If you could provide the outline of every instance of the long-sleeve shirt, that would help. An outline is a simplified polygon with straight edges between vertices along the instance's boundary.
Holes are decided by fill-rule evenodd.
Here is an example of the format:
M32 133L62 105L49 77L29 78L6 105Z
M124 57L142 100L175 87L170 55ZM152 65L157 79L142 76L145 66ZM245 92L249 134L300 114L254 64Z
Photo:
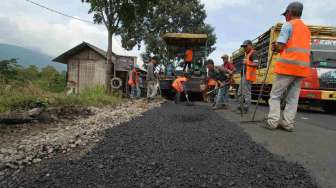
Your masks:
M228 78L228 76L225 71L223 67L215 67L213 71L209 71L208 76L208 78L220 81L226 81Z
M223 65L224 67L224 68L230 71L235 72L236 68L235 68L234 64L231 63L231 62L227 62Z
M154 72L154 64L150 63L149 63L147 69L146 81L154 81L156 80Z

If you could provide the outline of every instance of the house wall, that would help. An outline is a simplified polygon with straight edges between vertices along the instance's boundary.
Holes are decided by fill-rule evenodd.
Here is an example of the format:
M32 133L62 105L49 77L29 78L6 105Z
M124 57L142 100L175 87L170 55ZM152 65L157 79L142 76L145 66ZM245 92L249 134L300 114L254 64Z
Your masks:
M75 92L78 93L86 88L93 87L99 85L106 86L107 74L108 67L106 64L106 60L97 53L91 49L87 49L75 55L68 60L68 85L73 87Z
M99 85L103 85L109 90L111 86L111 79L114 77L113 64L107 64L106 59L92 49L88 48L75 55L68 59L67 64L68 62L68 86L76 93L78 93L84 89L89 87L93 87ZM132 57L122 56L118 56L112 55L112 62L116 64L116 76L123 80L123 85L122 90L127 93L127 87L128 73L131 64L132 64L137 60Z

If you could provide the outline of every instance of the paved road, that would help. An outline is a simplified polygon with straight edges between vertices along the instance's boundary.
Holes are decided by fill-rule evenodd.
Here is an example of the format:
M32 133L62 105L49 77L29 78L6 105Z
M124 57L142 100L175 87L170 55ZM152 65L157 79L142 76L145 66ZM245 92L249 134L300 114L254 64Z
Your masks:
M309 169L313 176L316 177L321 186L327 188L336 188L336 114L328 114L316 111L307 111L301 109L297 116L296 122L297 120L296 131L293 133L288 133L280 130L274 131L270 131L260 127L258 123L238 123L241 121L250 120L251 114L241 119L240 115L230 110L220 111L217 113L226 119L234 122L241 127L251 136L253 140L262 145L270 151L275 154L281 155L290 161L297 162L301 164L308 169ZM261 106L256 119L261 120L267 114L268 108L265 106ZM233 101L230 106L238 106Z
M263 147L255 143L240 127L212 112L209 107L202 105L188 107L168 102L161 107L148 112L141 117L107 131L103 140L85 155L76 159L67 160L60 158L44 162L38 166L26 169L14 178L8 179L0 185L0 187L254 187L258 188L265 187L300 187L304 188L317 187L316 183L306 170L301 165L287 161L277 155L272 154Z

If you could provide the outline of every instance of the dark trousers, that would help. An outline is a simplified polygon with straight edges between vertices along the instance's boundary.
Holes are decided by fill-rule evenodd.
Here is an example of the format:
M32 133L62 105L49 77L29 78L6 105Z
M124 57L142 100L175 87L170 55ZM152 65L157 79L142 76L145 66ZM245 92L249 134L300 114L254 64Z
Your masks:
M192 62L185 62L184 64L183 71L186 71L186 67L188 66L188 70L191 70L191 66Z

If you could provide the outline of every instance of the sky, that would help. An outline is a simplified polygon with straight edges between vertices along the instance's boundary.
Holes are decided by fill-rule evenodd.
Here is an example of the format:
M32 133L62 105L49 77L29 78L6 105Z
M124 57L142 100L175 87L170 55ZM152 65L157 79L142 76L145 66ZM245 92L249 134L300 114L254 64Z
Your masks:
M0 0L0 43L11 44L37 50L50 56L55 57L84 41L91 43L103 49L107 49L107 33L104 26L92 24L61 16L40 8L24 0ZM242 42L247 39L253 39L267 30L278 22L285 22L281 14L292 0L200 0L205 6L208 15L206 22L210 24L214 27L217 38L216 50L210 56L217 64L220 63L220 56L224 54L230 54L239 47ZM302 0L304 7L303 20L308 24L336 26L336 0ZM87 4L81 3L81 0L34 0L34 1L49 7L79 18L87 20L92 20L92 15L87 14L89 7ZM123 55L128 55L137 56L142 52L136 49L129 51L122 49L119 37L115 37L113 43L113 51L118 54Z

